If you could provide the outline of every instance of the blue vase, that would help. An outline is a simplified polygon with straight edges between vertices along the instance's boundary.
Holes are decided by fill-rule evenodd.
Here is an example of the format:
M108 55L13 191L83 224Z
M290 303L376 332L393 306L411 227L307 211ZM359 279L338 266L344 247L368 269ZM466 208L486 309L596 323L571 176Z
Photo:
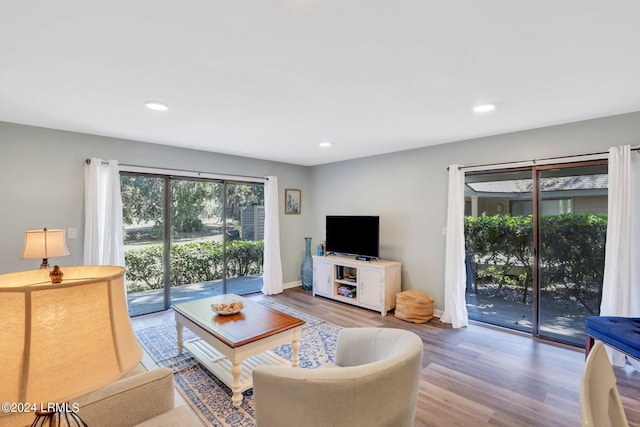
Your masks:
M313 260L311 256L311 237L305 237L306 253L301 265L301 276L302 288L305 290L312 290L313 272Z

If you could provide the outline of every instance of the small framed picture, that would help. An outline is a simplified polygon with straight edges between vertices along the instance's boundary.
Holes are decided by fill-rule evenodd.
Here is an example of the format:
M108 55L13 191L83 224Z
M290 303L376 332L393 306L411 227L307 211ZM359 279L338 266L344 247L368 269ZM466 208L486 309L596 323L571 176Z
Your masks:
M297 189L285 189L285 214L301 214L301 190Z

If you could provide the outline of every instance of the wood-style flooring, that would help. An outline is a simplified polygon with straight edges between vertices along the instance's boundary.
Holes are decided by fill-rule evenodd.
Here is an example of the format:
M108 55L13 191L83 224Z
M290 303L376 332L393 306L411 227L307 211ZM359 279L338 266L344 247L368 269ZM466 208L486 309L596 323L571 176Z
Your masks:
M383 317L379 313L320 297L314 297L299 287L274 296L254 294L247 297L255 300L272 299L282 304L343 327L377 326L402 328L413 331L421 337L424 343L424 355L415 426L580 426L579 387L584 361L584 351L534 339L521 334L471 323L467 328L455 329L434 319L425 324L414 324L397 319L391 314ZM617 368L618 387L630 425L640 427L640 373ZM135 330L173 319L172 311L132 318Z

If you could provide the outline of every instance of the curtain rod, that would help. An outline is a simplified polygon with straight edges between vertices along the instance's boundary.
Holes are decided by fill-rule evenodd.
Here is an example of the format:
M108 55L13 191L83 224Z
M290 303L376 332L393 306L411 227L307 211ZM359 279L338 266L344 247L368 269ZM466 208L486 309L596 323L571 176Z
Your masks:
M552 157L537 159L519 161L498 163L480 164L478 165L462 166L458 169L465 171L482 170L487 168L491 169L498 168L513 168L531 166L536 166L552 164L555 162L559 162L563 160L567 160L581 158L585 161L590 160L603 159L610 153L606 151L604 152L599 152L564 156ZM640 146L634 146L630 150L640 152ZM449 170L449 166L445 169Z
M157 174L163 174L162 172L168 172L168 175L174 175L190 177L215 178L225 179L226 178L235 178L241 180L256 180L261 182L268 181L267 177L250 176L230 174L218 174L206 172L185 170L181 170L159 167L151 167L120 163L118 165L124 167L124 172L135 172ZM86 165L91 163L91 159L87 158L85 161ZM102 160L102 164L108 164L108 161Z
M118 163L120 167L121 166L136 166L134 165L130 165L122 163ZM85 161L86 164L91 164L91 159L89 158L88 157ZM106 160L102 160L100 159L102 164L108 164L108 161Z

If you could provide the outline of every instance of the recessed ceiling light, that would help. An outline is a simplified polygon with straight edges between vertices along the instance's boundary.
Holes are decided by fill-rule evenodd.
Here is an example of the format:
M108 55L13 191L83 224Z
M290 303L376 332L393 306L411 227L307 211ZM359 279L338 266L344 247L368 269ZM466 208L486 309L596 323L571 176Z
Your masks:
M483 104L475 107L473 109L474 112L488 112L493 110L496 108L494 104Z
M328 141L324 141L319 143L319 146L324 148L331 147L332 145L332 143Z
M168 105L164 103L156 101L147 101L146 103L145 101L145 106L150 109L157 111L165 111L169 109Z

